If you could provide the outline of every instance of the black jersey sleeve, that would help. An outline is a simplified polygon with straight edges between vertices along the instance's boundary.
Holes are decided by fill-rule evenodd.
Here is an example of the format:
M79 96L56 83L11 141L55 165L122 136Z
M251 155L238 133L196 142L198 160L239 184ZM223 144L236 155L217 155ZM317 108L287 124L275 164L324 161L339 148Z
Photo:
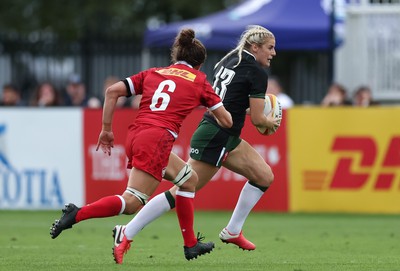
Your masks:
M267 88L268 80L268 76L265 70L264 70L260 67L255 66L253 70L250 74L251 77L249 81L250 83L250 90L249 97L254 98L265 98L265 93Z

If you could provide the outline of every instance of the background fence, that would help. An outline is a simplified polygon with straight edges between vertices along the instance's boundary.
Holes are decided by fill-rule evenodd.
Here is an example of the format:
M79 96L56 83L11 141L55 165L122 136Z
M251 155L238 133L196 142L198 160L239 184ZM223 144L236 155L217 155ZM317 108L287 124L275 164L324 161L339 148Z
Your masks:
M363 0L359 1L351 1L346 10L346 20L345 43L337 50L335 64L335 69L336 79L344 84L351 92L361 85L367 85L371 87L375 99L384 103L400 103L400 1L396 0L376 1L378 0L368 1Z
M2 52L0 59L0 85L10 82L17 84L22 90L24 99L29 99L30 94L38 83L45 81L51 81L60 89L65 86L70 75L75 73L80 75L86 86L88 93L92 96L102 97L104 79L111 75L124 78L141 70L153 66L164 66L170 64L169 49L144 49L139 42L121 42L117 40L110 42L102 42L94 41L66 44L61 44L54 42L31 42L26 39L3 42ZM280 77L285 89L297 103L309 102L317 104L321 100L330 81L330 74L329 52L278 52L269 72ZM210 81L212 79L213 67L226 52L218 51L208 51L207 61L202 69L207 75Z
M370 85L374 98L384 103L400 103L400 0L377 1L355 0L349 2L343 14L346 25L343 44L334 53L327 51L278 51L268 72L281 78L285 90L294 100L296 104L319 104L332 81L336 81L346 86L351 94L359 85ZM164 66L169 64L169 49L151 49L143 48L142 41L125 39L108 41L88 40L67 43L63 43L39 37L14 38L4 37L0 35L0 85L12 82L21 88L24 100L28 100L35 86L44 81L51 81L60 91L65 86L70 75L76 73L80 75L90 96L103 97L103 81L111 75L123 78L151 66ZM215 63L227 52L209 51L207 61L202 69L212 81L212 70Z

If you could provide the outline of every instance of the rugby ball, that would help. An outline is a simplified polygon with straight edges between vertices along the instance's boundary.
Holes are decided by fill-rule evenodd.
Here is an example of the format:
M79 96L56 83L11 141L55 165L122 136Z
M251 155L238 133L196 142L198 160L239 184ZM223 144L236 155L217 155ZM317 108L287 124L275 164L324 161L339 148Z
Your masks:
M282 118L282 108L280 103L276 96L272 94L266 94L264 105L264 114L267 115L272 111L274 112L272 116L277 117L280 119ZM264 135L271 135L275 133L276 132L278 128L272 129L270 129L266 127L256 127L259 132ZM280 125L280 120L279 123Z

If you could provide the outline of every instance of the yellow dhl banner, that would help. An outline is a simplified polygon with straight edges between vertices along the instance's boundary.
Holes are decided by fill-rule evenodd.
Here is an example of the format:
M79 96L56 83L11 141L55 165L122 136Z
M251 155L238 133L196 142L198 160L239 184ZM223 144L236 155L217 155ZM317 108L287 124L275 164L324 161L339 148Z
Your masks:
M360 108L312 108L294 108L288 111L288 145L290 191L290 211L326 212L400 213L400 108L392 107Z

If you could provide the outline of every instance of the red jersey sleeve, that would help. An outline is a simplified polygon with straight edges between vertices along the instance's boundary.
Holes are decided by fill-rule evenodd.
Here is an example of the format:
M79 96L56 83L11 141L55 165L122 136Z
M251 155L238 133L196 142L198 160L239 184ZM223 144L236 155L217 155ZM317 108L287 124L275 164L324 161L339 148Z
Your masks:
M223 105L222 102L221 98L216 94L214 90L210 84L207 80L205 80L204 85L204 91L202 91L202 95L201 100L202 105L206 107L212 111Z
M143 94L143 90L144 86L143 87L144 81L144 80L149 72L151 71L151 69L149 70L142 71L137 74L131 76L127 78L126 79L128 83L130 93L133 95Z

